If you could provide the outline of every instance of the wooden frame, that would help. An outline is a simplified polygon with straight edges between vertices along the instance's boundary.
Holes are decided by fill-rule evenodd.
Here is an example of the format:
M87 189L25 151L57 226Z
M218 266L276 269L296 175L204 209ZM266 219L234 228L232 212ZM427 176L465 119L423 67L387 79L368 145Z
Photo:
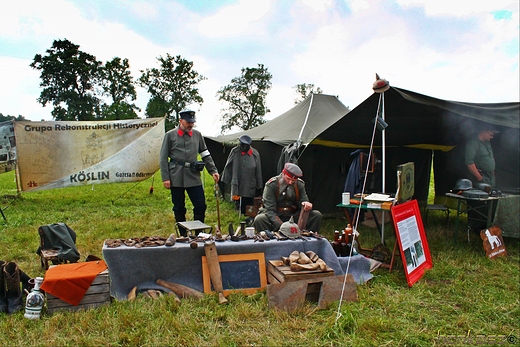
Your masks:
M366 171L366 167L369 154L368 154L364 152L360 152L359 156L360 164L360 171L363 173L367 172ZM370 157L370 163L368 169L368 173L373 173L375 169L375 154L373 151Z
M224 295L234 292L241 292L247 294L253 294L266 288L267 284L267 274L264 253L248 253L246 254L241 254L219 255L218 257L219 263L236 262L243 262L256 261L259 273L258 274L259 287L249 288L226 289L224 284ZM206 256L202 256L202 264L203 286L204 293L208 294L212 292L210 276ZM222 271L223 283L227 283L225 278L226 273Z

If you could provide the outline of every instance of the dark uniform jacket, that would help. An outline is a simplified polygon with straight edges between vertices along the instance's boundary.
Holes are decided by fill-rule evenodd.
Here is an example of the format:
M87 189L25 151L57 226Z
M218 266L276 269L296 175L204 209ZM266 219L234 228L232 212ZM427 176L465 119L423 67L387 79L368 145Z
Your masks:
M472 139L467 142L465 150L465 165L475 164L477 168L481 173L483 177L483 182L494 186L495 182L494 174L495 168L495 162L492 149L490 142L484 142L478 139ZM472 182L477 183L472 175Z
M223 171L221 181L226 184L231 185L231 195L237 195L243 197L248 197L252 198L256 196L256 189L262 189L263 184L260 155L256 149L252 148L248 152L244 153L241 150L239 145L231 150Z
M202 185L200 173L192 170L189 166L192 163L196 162L199 154L204 162L207 170L210 174L219 173L207 148L203 137L199 131L193 129L191 136L187 133L185 133L178 127L167 132L164 137L160 153L160 168L162 181L171 180L171 187L183 187L185 188Z
M265 185L263 195L263 208L260 209L259 213L265 213L273 225L276 231L282 223L289 220L291 216L295 216L295 221L297 221L302 205L302 202L309 201L305 188L305 182L299 178L293 185L284 186L283 175L281 174L270 179ZM285 190L279 187L285 187Z

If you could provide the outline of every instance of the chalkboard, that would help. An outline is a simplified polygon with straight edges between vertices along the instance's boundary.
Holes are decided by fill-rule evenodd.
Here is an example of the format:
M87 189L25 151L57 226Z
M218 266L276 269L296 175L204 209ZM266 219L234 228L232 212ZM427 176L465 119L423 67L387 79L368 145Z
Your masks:
M226 296L229 292L238 291L250 294L264 289L267 284L267 279L264 253L249 253L244 254L219 255L218 258L220 265L224 293ZM209 272L206 257L202 256L202 261L203 279L204 293L209 293L214 290L211 284Z

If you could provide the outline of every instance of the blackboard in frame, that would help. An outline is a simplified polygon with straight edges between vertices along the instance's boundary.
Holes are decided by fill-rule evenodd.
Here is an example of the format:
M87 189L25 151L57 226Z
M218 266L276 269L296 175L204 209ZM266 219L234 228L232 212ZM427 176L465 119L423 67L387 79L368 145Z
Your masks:
M221 270L222 280L224 291L224 295L228 295L229 293L238 291L247 294L252 294L262 290L267 286L267 277L265 259L264 253L249 253L245 254L241 254L219 255L218 258ZM203 288L205 294L213 292L206 257L202 255L202 260Z

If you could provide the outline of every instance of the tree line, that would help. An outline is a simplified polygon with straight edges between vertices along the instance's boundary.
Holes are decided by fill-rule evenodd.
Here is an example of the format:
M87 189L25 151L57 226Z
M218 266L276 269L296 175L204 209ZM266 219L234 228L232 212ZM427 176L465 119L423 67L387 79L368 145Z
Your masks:
M86 121L136 119L141 110L135 103L137 97L136 86L143 88L151 95L144 113L147 118L167 117L166 130L176 127L179 120L179 113L188 106L202 105L204 101L199 92L198 84L208 78L194 70L194 63L178 55L174 56L169 54L157 58L158 67L140 70L141 76L135 80L130 72L129 59L117 57L105 62L98 61L95 56L80 50L80 46L66 40L55 40L45 54L36 54L30 66L40 72L40 86L42 90L37 100L43 107L52 105L51 115L55 121ZM222 133L237 127L243 130L247 130L265 123L264 117L269 111L265 100L271 87L272 75L262 63L256 66L242 68L240 76L233 78L230 83L217 91L216 96L218 100L226 103L227 107L221 110ZM304 83L293 86L298 96L294 104L299 103L311 93L323 93L319 87L315 89L314 85ZM0 121L9 119L26 120L23 116L3 116L0 112Z

